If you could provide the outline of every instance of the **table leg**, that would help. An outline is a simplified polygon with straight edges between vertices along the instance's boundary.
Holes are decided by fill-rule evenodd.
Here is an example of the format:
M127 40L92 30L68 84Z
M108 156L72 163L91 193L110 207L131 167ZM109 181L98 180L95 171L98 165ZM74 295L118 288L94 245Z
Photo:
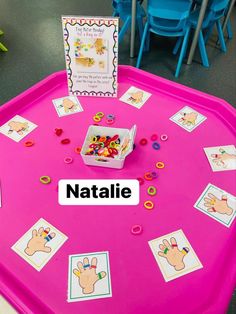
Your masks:
M199 33L201 29L202 23L204 19L207 7L209 0L203 0L201 6L200 10L199 15L197 26L195 31L191 46L187 62L187 63L189 66L192 62L194 54L198 41Z
M132 0L132 9L131 26L131 31L130 48L130 58L133 58L134 56L134 52L135 38L136 22L136 12L137 0Z

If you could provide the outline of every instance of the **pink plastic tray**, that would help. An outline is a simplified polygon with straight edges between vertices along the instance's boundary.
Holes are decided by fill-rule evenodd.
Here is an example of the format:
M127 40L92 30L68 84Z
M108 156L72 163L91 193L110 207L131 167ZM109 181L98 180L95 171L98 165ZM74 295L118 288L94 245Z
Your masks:
M236 124L236 115L234 109L225 101L127 66L119 66L119 91L117 99L81 97L80 100L85 112L59 118L52 103L52 99L63 97L68 94L65 71L55 73L4 105L0 110L0 126L14 115L18 114L39 125L27 138L33 138L37 144L30 148L25 148L22 142L17 143L0 134L0 175L2 190L2 207L0 211L0 291L21 313L53 313L114 314L127 313L132 314L155 313L224 313L228 307L236 281L236 258L235 241L236 223L229 229L192 207L207 184L211 183L235 195L236 191L235 171L229 171L212 173L202 147L235 144ZM77 206L66 207L58 204L56 187L58 180L73 178L136 178L153 169L156 161L163 161L167 167L159 171L159 177L156 182L158 189L158 194L155 198L156 205L154 211L147 211L142 204L147 199L145 186L141 186L141 201L139 206L89 206L85 207ZM99 111L116 114L115 127L130 128L137 123L136 145L142 137L150 138L153 133L161 134L166 133L169 137L168 141L161 142L161 149L157 151L153 150L150 143L146 147L137 145L133 153L127 157L124 168L120 170L85 166L80 156L74 153L74 148L82 144L89 125L93 123L92 116ZM109 250L113 296L109 298L67 304L68 255ZM165 282L148 245L148 241L179 229L183 230L203 265L204 268L167 283ZM41 216L69 237L67 241L45 267L39 272L29 265L10 248ZM186 104L206 115L208 119L190 134L168 119ZM117 100L132 84L153 94L147 103L139 110ZM64 131L63 136L71 138L71 145L60 145L60 139L53 134L56 127L61 127ZM133 224L141 224L144 230L141 236L134 236L129 232ZM52 183L46 186L39 183L39 177L46 174L52 177ZM74 162L68 165L63 162L64 157L68 155L74 157Z

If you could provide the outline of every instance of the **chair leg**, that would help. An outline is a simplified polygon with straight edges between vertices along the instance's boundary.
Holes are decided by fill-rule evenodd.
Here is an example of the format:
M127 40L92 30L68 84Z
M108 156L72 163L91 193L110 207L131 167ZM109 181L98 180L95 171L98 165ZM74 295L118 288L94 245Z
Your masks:
M207 30L204 40L205 44L206 45L212 33L215 23L213 23Z
M201 56L202 62L204 67L209 67L209 63L207 54L205 45L203 36L202 31L200 31L198 40L199 48Z
M227 48L226 50L225 40L224 42L224 36L221 25L220 20L217 20L216 24L219 36L220 46L221 44L221 50L224 52L226 52Z
M142 56L145 44L147 34L149 30L149 25L147 21L144 28L144 30L143 35L139 51L136 67L139 68L141 63Z
M122 42L123 39L125 34L130 26L131 24L131 18L129 17L125 20L124 24L121 29L119 33L118 40L119 38L119 42Z
M150 49L150 40L151 32L149 31L148 30L146 38L146 42L145 51L149 51Z
M231 39L233 38L233 36L231 24L230 20L229 19L226 26L227 30L228 38Z
M180 54L177 65L175 75L176 78L178 78L182 64L184 57L186 53L188 42L190 32L190 28L188 28L185 33L181 49Z
M5 52L9 51L8 50L0 41L0 50L4 51Z
M183 37L179 37L173 50L172 52L175 56L177 54L183 40Z

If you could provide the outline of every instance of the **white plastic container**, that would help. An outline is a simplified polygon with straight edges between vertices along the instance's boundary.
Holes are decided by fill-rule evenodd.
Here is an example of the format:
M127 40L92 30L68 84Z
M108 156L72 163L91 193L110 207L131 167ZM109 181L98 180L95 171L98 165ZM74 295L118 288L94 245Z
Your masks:
M95 126L91 125L88 129L85 140L82 147L81 154L83 160L85 164L95 166L114 168L119 169L123 168L126 156L130 154L133 150L134 141L136 133L136 124L130 129L116 128L99 126ZM103 156L85 155L91 143L91 138L96 135L105 136L109 136L111 137L118 134L120 138L120 147L118 155L114 158L105 157Z

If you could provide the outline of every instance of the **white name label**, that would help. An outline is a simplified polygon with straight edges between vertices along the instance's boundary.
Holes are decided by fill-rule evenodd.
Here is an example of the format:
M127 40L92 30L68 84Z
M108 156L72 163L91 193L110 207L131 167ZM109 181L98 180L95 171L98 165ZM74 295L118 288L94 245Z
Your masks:
M138 180L107 180L103 179L97 180L76 180L59 180L58 200L60 205L139 205L139 184Z

